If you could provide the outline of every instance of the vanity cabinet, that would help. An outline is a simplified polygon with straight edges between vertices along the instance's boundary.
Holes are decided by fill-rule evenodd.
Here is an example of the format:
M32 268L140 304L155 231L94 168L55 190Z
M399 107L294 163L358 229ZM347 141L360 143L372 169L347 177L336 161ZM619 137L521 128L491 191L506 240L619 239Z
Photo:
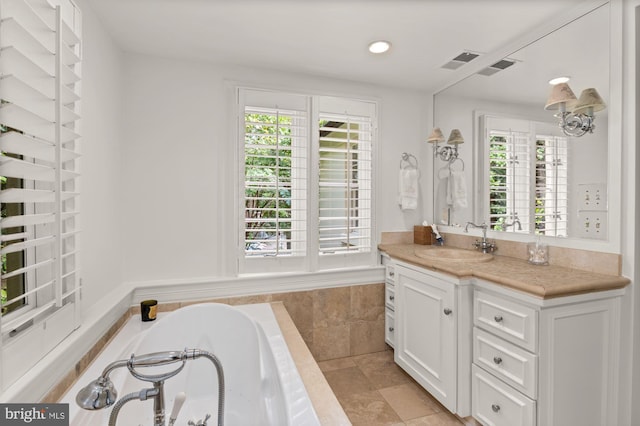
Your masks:
M459 384L459 374L469 377L470 353L470 287L457 279L398 261L395 265L395 362L399 365L432 395L449 410L462 416L469 415L470 391L468 381Z
M382 263L385 267L385 342L394 349L395 346L395 269L395 264L388 255L383 254L381 258Z
M618 385L620 290L593 293L549 299L540 299L478 279L474 286L473 321L472 416L484 425L507 426L539 426L594 425L617 424L616 392Z

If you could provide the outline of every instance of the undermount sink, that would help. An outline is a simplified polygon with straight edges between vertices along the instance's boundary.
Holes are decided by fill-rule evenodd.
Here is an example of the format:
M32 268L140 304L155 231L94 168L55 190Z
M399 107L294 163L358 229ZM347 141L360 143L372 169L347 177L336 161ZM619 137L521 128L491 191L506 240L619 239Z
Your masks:
M455 262L478 263L491 261L493 259L493 255L488 253L484 253L477 251L456 248L431 246L429 247L415 249L414 254L418 257L425 259L431 260L451 262Z

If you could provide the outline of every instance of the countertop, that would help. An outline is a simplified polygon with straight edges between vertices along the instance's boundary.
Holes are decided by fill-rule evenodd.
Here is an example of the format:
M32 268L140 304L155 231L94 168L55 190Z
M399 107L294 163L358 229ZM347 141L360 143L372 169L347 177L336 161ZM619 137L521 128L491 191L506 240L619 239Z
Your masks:
M487 280L503 286L519 290L540 298L546 299L585 293L610 290L622 288L629 284L630 280L622 276L608 275L558 266L550 265L539 266L530 264L524 260L504 256L494 255L492 260L484 263L476 263L460 261L436 260L422 258L415 255L415 250L427 246L415 244L380 244L377 249L386 253L392 258L429 269L449 274L459 278L474 277Z

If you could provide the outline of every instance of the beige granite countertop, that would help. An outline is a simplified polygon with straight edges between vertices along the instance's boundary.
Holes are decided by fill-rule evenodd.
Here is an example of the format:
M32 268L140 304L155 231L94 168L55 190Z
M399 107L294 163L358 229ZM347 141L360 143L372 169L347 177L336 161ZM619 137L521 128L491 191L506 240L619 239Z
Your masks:
M415 255L415 250L426 246L414 244L379 244L378 249L395 259L436 271L446 273L460 278L467 277L477 277L545 299L585 293L623 288L630 283L629 279L621 276L609 275L551 265L539 266L530 264L525 260L504 256L494 255L492 261L481 263L441 261L422 258Z

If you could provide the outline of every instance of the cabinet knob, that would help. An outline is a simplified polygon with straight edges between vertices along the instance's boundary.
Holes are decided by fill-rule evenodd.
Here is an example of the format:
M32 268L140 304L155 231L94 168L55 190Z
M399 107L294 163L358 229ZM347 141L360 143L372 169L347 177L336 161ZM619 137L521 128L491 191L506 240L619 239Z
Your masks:
M502 358L498 356L496 356L493 358L493 362L498 365L502 363Z
M390 301L394 301L395 297L394 295L390 295L389 298Z
M497 413L498 412L500 411L501 407L497 404L492 404L492 406L491 407L493 411Z
M394 271L390 271L389 274L390 277L394 277L395 274Z
M448 308L445 308L444 310L444 314L446 315L450 315L452 312L452 310Z
M499 323L503 321L503 317L501 315L498 315L494 316L494 318L495 322Z
M390 327L388 328L389 332L393 332L394 331L394 327Z

